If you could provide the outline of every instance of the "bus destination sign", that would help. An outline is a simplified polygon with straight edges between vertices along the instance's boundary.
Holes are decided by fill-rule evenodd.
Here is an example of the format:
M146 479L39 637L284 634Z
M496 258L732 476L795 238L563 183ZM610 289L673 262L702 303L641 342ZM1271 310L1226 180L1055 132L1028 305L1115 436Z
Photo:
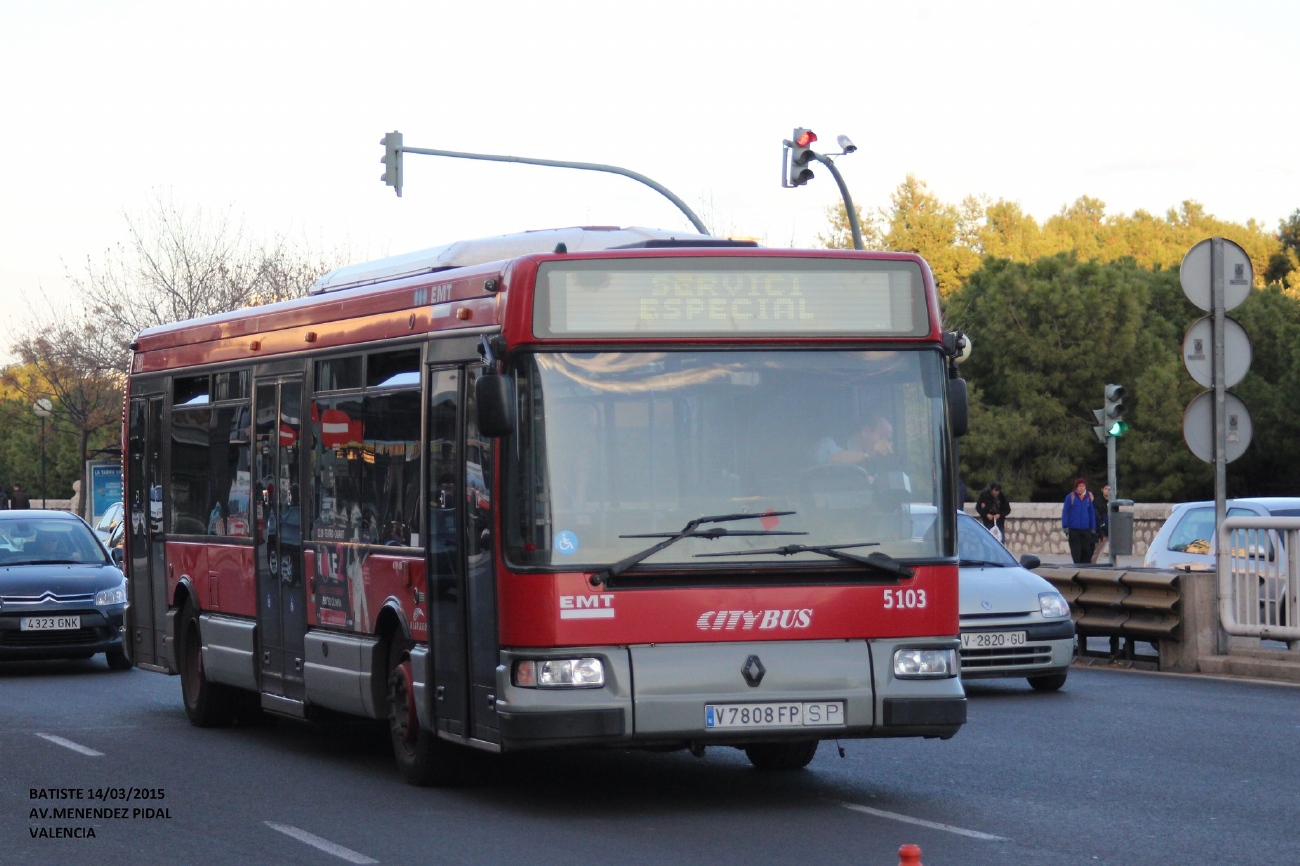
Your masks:
M781 258L726 257L667 260L595 260L543 264L539 270L534 312L534 335L541 337L667 336L918 336L929 332L920 270L914 263Z

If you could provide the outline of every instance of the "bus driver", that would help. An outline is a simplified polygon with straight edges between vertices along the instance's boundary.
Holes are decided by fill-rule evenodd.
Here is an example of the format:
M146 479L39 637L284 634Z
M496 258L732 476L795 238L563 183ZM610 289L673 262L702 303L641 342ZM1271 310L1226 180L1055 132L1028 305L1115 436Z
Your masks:
M816 463L821 464L849 464L867 468L874 460L892 455L893 449L892 441L893 429L889 421L882 417L876 417L867 419L847 440L844 448L831 437L825 437L818 442L816 452Z

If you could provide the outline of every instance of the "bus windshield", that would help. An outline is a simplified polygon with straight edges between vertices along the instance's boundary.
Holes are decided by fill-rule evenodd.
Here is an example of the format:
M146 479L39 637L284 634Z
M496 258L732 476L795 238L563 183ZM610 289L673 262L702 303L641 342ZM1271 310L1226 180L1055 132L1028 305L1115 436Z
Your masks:
M754 519L723 523L733 538L686 538L645 559L637 568L728 569L797 565L801 568L845 568L844 563L811 550L774 556L771 549L784 546L865 545L848 549L862 556L878 551L895 558L915 560L949 555L951 511L942 500L949 466L945 457L944 366L938 350L848 351L667 351L531 354L513 361L519 404L518 433L505 440L505 553L511 565L564 571L595 570L642 551L703 515L754 514ZM723 558L699 558L698 553L739 553Z

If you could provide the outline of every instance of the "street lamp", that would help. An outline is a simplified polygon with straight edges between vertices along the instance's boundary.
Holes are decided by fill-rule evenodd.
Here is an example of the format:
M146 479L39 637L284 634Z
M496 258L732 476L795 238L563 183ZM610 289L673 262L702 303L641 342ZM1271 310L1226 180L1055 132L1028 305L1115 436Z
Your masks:
M41 487L42 509L47 508L46 495L46 444L45 429L46 419L52 416L53 410L52 401L47 398L40 398L33 403L33 411L41 420L40 442L41 446Z

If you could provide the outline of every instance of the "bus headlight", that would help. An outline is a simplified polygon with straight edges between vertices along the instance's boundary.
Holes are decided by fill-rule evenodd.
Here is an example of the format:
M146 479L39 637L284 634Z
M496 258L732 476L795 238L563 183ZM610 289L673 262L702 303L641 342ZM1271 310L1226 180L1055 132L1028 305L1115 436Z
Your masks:
M955 649L898 649L894 655L893 667L895 677L902 679L926 679L949 678L958 675Z
M576 659L554 659L517 661L514 666L513 685L529 688L602 688L605 682L602 660L595 658L580 658Z

